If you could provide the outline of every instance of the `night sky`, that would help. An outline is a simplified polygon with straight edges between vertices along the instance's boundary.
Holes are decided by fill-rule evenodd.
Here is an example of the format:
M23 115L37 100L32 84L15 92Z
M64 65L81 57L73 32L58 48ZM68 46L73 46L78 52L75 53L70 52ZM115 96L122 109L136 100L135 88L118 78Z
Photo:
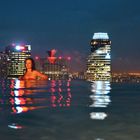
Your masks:
M30 44L32 47L32 55L35 56L37 55L43 57L47 56L46 51L55 48L58 55L67 56L71 56L73 65L72 66L72 70L81 71L85 69L86 58L90 52L90 42L94 33L97 32L107 32L112 42L111 50L112 60L112 72L139 72L140 70L140 15L140 0L0 0L0 47L1 47L0 51L4 50L5 46L11 43L21 43Z

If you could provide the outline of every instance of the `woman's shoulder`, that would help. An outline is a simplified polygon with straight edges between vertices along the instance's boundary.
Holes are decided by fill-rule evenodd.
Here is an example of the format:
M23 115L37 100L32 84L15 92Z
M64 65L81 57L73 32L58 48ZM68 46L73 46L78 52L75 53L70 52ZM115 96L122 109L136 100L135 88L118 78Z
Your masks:
M47 80L48 78L48 76L36 70L34 70L34 75L37 75L35 76L42 78L40 79Z
M39 75L42 73L36 70L31 71L34 73L32 74Z

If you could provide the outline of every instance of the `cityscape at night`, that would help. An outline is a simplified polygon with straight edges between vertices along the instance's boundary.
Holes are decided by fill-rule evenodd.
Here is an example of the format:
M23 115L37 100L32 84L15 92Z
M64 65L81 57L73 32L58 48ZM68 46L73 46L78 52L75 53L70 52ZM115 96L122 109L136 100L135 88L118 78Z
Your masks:
M77 71L73 71L72 68L72 63L73 63L72 59L76 59L69 56L66 57L57 55L57 50L55 49L50 50L46 51L46 56L44 57L38 56L34 56L36 67L36 69L45 74L48 75L49 80L57 80L76 79L92 81L102 81L123 82L134 82L139 83L140 81L140 73L136 72L113 72L112 69L112 59L111 54L112 56L111 50L112 46L111 45L111 40L109 40L109 37L107 33L103 33L99 32L100 33L94 33L93 38L90 43L91 47L92 48L88 51L90 52L85 61L87 61L85 65L85 70ZM32 56L32 49L31 45L17 44L13 43L5 47L5 50L0 53L0 77L3 78L18 78L18 77L23 75L25 71L25 65L24 61L28 58Z
M140 115L139 111L140 105L140 65L139 61L140 57L139 35L140 27L140 0L73 0L26 0L22 1L16 0L0 0L0 15L1 19L0 26L0 132L0 136L2 140L96 140L139 140L140 136L139 132L140 126Z
M86 59L89 53L90 47L90 41L94 33L99 32L104 32L108 33L109 37L112 42L111 55L112 53L112 72L139 72L140 68L140 64L136 61L140 59L139 50L139 25L139 1L137 0L134 2L131 0L118 0L113 2L112 0L104 1L90 0L86 1L82 0L70 1L45 1L45 0L33 2L32 0L28 1L26 0L22 2L15 0L14 1L2 0L0 7L0 15L1 19L0 28L0 43L1 51L5 50L5 46L11 43L15 43L30 44L32 47L32 56L41 56L45 57L47 49L48 50L54 49L58 50L59 54L63 56L70 56L73 62L72 65L72 70L75 71L86 70ZM80 67L75 67L78 65Z

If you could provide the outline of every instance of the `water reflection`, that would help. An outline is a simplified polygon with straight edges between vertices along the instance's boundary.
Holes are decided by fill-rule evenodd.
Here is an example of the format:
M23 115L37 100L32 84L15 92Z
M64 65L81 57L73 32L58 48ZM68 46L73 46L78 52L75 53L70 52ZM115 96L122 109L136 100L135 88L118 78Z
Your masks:
M109 94L111 89L110 84L110 82L108 81L94 81L93 83L92 81L91 88L91 92L94 94L90 95L90 99L91 98L93 102L89 107L98 108L107 108L107 107L111 101ZM101 112L97 111L99 112L94 112L90 113L90 118L96 120L96 119L99 120L103 120L108 116L107 113L103 112Z
M70 107L71 103L71 97L72 97L71 95L70 82L69 80L65 83L66 84L65 86L67 87L61 87L65 84L63 82L62 84L62 81L59 80L58 82L58 86L57 88L56 81L52 80L51 83L51 98L50 96L51 102L51 106L54 107L58 107L56 106L63 107Z
M14 129L22 129L23 127L23 126L13 123L11 124L9 124L8 127Z
M11 80L10 89L10 95L9 101L12 106L11 109L12 109L12 113L16 113L17 114L25 112L42 108L55 107L70 107L71 103L71 95L70 82L72 81L57 81L53 80L48 82L49 81L38 81L32 80L28 81L18 80Z
M32 90L32 89L37 83L34 81L13 80L11 80L11 82L10 89L11 89L10 93L11 97L10 96L9 100L12 106L12 113L19 113L26 112L32 110L34 110L39 108L41 107L35 106L34 105L34 104L36 101L37 100L28 96L29 95L30 95L38 91L35 89Z

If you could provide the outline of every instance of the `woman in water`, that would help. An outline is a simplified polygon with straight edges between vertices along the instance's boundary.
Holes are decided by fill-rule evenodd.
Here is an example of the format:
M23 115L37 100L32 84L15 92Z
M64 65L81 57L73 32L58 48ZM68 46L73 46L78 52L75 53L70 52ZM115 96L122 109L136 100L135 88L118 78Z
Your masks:
M26 72L25 73L23 76L19 77L19 79L28 80L48 80L48 76L44 74L41 73L35 69L35 63L33 59L31 58L27 58L25 61Z

